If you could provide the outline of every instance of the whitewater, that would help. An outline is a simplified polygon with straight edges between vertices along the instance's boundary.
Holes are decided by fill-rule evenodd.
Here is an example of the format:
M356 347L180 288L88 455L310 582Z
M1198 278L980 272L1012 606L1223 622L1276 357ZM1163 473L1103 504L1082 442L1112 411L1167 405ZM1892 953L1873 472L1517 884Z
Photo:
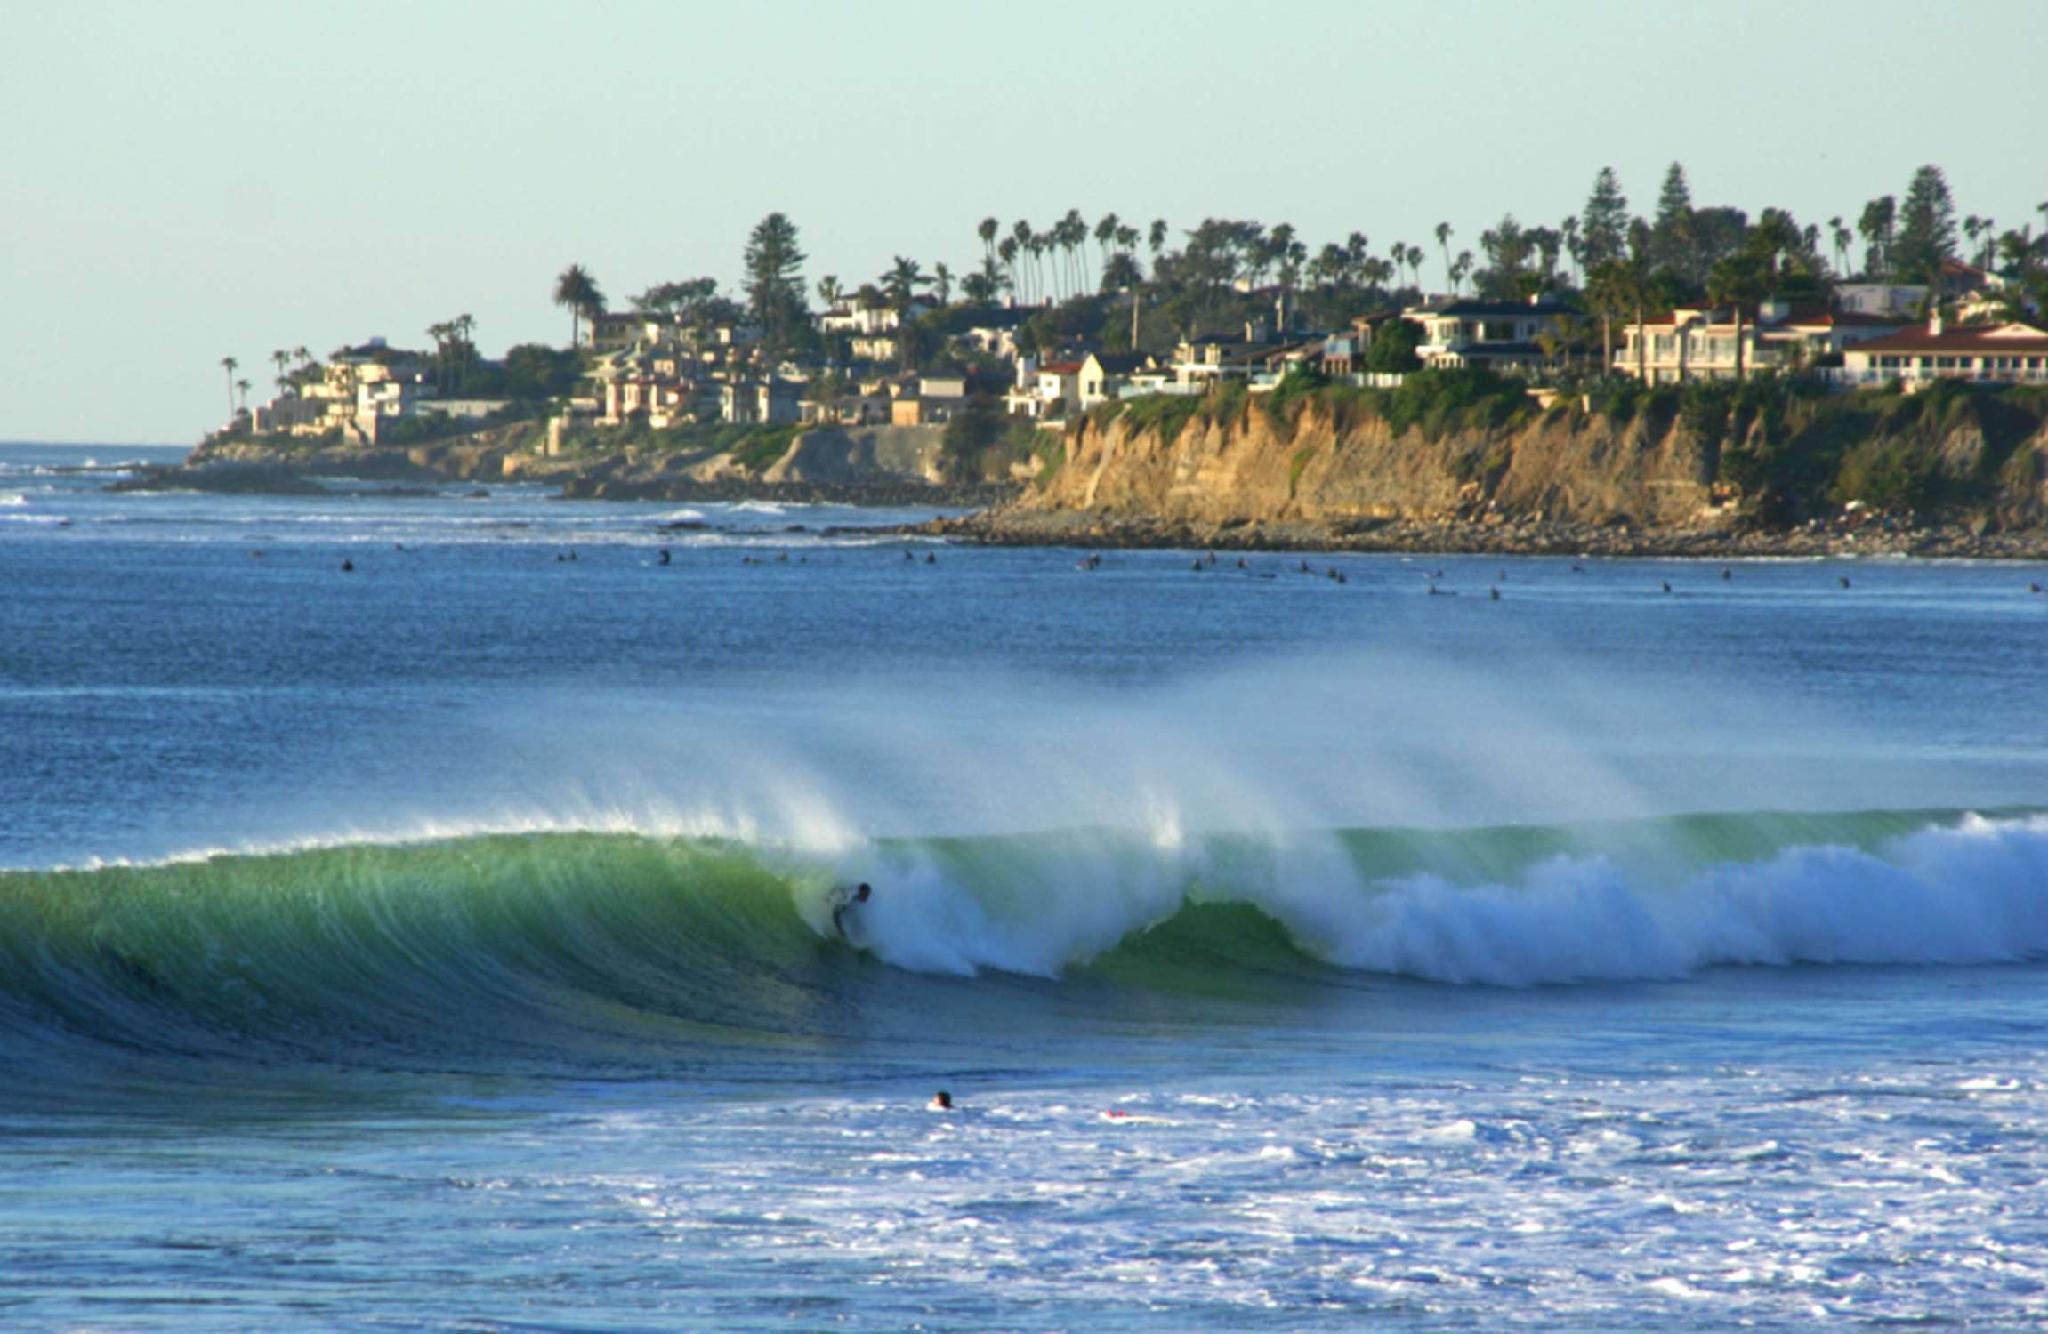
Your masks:
M1225 556L970 549L876 530L927 516L820 506L573 504L521 486L398 496L367 482L321 497L107 494L131 450L0 446L0 1317L19 1327L325 1325L1131 1327L1803 1325L1820 1321L2033 1324L2048 1316L2048 1233L2035 1206L2048 1165L2048 723L2038 671L2048 626L2038 567L1886 561L1696 563L1344 556ZM839 939L832 895L857 880L878 890Z

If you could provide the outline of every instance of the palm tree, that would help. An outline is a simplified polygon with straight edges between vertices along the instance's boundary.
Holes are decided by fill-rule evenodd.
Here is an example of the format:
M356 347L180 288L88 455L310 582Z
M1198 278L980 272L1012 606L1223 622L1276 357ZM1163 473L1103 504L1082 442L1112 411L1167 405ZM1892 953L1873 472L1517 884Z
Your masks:
M1168 224L1163 218L1153 220L1149 225L1147 232L1147 242L1155 263L1163 248L1168 235ZM2044 212L2048 212L2048 205L2043 205Z
M1474 265L1474 256L1470 250L1462 250L1451 267L1451 280L1454 293L1459 290L1464 280L1470 273Z
M230 416L234 416L235 406L234 393L235 373L239 366L239 362L232 356L222 357L219 363L226 375Z
M984 246L985 259L992 261L996 259L995 243L1001 225L994 216L984 217L977 228L977 233Z
M603 298L594 280L579 264L571 264L558 277L553 296L554 303L569 308L572 314L572 349L580 343L580 323L585 315L603 310Z
M276 368L276 383L281 391L285 385L286 369L291 359L291 353L284 349L275 349L269 357Z
M1647 383L1646 365L1647 343L1644 328L1648 304L1652 295L1653 233L1650 224L1639 218L1630 222L1627 236L1628 248L1625 267L1628 295L1631 300L1637 334L1637 378L1639 383Z
M949 305L952 289L952 277L949 267L943 262L935 262L933 268L932 283L933 293L938 306L943 307Z
M1023 297L1020 288L1020 271L1018 265L1019 242L1012 236L1003 238L997 247L996 253L1001 264L1009 270L1008 284L1013 305Z
M901 365L908 370L912 360L912 346L911 309L919 294L919 290L930 282L913 259L897 255L890 269L877 281L897 315L896 337Z
M1116 243L1121 226L1117 213L1111 212L1105 214L1098 222L1094 230L1094 235L1097 242L1100 260L1100 269L1106 272L1112 250Z
M1021 298L1026 304L1037 304L1038 277L1035 261L1038 252L1032 247L1036 233L1027 220L1020 219L1013 224L1010 235L1018 257L1031 256L1034 262L1031 271L1027 273L1020 264L1018 271L1019 277L1023 278Z
M1085 219L1078 209L1070 209L1062 221L1066 239L1064 245L1067 250L1070 269L1070 292L1077 295L1084 289L1087 262L1086 245L1089 235L1089 227Z
M1739 381L1745 378L1743 351L1744 318L1743 303L1755 299L1763 291L1763 278L1757 259L1751 252L1739 251L1718 261L1708 275L1707 286L1709 300L1717 304L1724 300L1731 304L1734 314L1734 330L1735 378Z
M816 289L821 301L828 311L837 306L842 295L841 285L835 275L826 274L817 282Z
M247 379L239 379L235 381L234 387L240 397L240 411L247 412L247 395L251 385Z
M1602 374L1610 374L1613 370L1612 327L1614 319L1631 306L1628 273L1619 260L1608 260L1597 264L1588 272L1585 288L1588 307L1602 322ZM1638 329L1639 342L1642 330Z
M1033 232L1026 247L1033 259L1034 281L1034 295L1042 301L1045 290L1045 273L1043 265L1044 256L1052 246L1052 232ZM1053 271L1053 297L1055 302L1059 301L1058 272L1056 265Z
M1448 241L1453 233L1450 224L1446 221L1440 221L1435 228L1435 236L1439 243L1444 258L1447 283L1451 281L1450 272L1452 265L1451 255L1448 248Z

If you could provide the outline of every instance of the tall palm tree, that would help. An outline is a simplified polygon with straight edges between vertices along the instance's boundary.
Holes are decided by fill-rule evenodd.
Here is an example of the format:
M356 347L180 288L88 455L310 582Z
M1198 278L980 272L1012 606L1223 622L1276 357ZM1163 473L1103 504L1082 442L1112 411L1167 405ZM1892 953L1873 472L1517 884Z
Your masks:
M1052 232L1038 232L1034 231L1026 247L1032 256L1034 273L1034 294L1042 300L1045 290L1045 274L1043 266L1044 257L1052 244ZM1053 296L1056 303L1059 299L1058 270L1056 265L1053 271Z
M237 379L233 388L238 392L240 400L239 411L247 412L247 395L252 383L246 379Z
M585 315L602 309L603 299L595 282L581 264L571 264L558 276L553 295L554 304L569 308L572 315L572 349L580 343L581 321Z
M284 349L275 349L269 357L276 368L276 382L281 391L284 387L286 371L291 359L291 353Z
M1448 241L1453 233L1450 224L1446 221L1440 221L1433 231L1443 253L1447 283L1451 283L1450 272L1452 264L1452 260L1448 245Z
M1036 253L1032 244L1036 233L1028 221L1020 218L1012 225L1010 239L1014 242L1019 259L1030 255L1035 262L1028 273L1020 264L1018 273L1024 279L1021 297L1025 304L1036 304L1038 295L1035 259Z
M1018 264L1019 244L1014 235L1002 239L997 246L996 251L999 262L1008 269L1008 284L1013 305L1023 299L1021 288L1021 276Z
M234 393L235 375L240 363L232 356L222 357L219 363L225 372L230 412L230 417L234 416L235 406Z
M1106 269L1112 248L1116 244L1120 228L1120 220L1115 212L1108 212L1099 220L1094 230L1102 267Z
M948 265L943 262L935 262L931 278L933 294L938 306L944 307L950 304L953 279Z
M1077 295L1084 289L1086 258L1086 244L1089 234L1088 224L1078 209L1070 209L1062 220L1063 246L1069 271L1069 293Z
M1000 224L996 217L990 216L982 219L977 228L977 235L983 244L985 260L993 261L996 257L995 246Z

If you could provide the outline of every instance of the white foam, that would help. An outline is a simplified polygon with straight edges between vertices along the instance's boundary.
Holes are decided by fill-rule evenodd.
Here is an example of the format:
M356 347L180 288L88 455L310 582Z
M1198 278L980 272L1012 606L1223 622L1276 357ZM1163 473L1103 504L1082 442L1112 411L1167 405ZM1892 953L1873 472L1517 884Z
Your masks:
M1633 886L1614 865L1599 859L1558 859L1540 865L1518 884L1461 888L1426 875L1379 885L1353 912L1343 913L1327 949L1331 959L1349 966L1440 981L1505 985L1668 978L1719 965L1785 965L1798 963L1955 964L2018 960L2048 951L2048 818L1991 821L1971 816L1953 827L1933 827L1891 841L1873 853L1833 847L1794 848L1763 862L1714 866L1673 887Z

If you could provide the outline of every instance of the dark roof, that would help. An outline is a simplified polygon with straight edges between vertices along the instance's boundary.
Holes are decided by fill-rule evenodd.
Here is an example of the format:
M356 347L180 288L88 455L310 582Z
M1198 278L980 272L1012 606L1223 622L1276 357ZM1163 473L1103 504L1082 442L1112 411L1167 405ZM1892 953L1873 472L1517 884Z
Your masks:
M1559 303L1548 301L1534 304L1524 301L1486 301L1474 299L1455 299L1439 304L1426 303L1416 312L1420 314L1467 317L1497 317L1521 315L1541 315L1562 313L1565 308Z
M1098 352L1093 355L1104 370L1113 374L1125 374L1143 367L1149 359L1148 354L1134 352L1121 353Z

